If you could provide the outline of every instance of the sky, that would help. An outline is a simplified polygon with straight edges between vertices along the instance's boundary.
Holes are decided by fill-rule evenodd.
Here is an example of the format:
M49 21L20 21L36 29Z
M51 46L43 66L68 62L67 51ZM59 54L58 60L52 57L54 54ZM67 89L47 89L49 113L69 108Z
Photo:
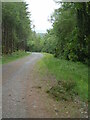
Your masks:
M48 20L49 17L50 19L50 15L54 12L54 9L58 8L58 5L52 0L24 0L29 4L28 9L28 11L31 12L31 16L32 24L35 25L35 31L38 33L44 33L48 30L46 29L50 29L52 26L52 25Z

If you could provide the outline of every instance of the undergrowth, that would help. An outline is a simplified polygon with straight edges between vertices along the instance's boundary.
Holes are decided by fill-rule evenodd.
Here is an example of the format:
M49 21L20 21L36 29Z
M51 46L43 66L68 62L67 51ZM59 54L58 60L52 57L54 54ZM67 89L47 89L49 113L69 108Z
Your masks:
M13 54L3 55L2 58L2 64L4 64L15 60L21 58L30 54L31 53L28 53L24 51L17 51L15 52L11 53Z
M66 100L71 99L75 99L73 98L77 95L82 99L80 100L87 101L88 99L88 66L85 65L79 62L75 62L69 61L62 59L58 59L53 57L53 55L49 54L44 54L44 56L38 63L38 64L40 71L41 75L46 75L46 69L48 69L49 73L55 76L57 81L57 86L53 86L52 89L48 90L47 92L53 95L57 100L62 99Z

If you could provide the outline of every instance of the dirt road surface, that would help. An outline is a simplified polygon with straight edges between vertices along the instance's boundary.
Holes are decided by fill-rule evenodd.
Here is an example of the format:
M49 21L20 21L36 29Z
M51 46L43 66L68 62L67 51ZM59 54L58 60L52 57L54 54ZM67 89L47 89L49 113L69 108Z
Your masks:
M46 81L52 79L53 81L52 83L54 84L54 80L53 80L52 76L47 76L42 79L39 78L39 74L34 72L35 65L39 59L40 60L43 56L43 55L39 53L32 53L31 55L7 64L3 65L2 70L2 86L3 84L2 91L2 114L3 118L50 118L69 117L76 117L77 114L77 117L84 117L81 112L81 107L79 103L77 106L77 103L69 102L57 102L51 98L49 96L46 92L48 82ZM72 108L72 113L71 111Z
M34 64L42 57L42 54L34 53L33 54L29 56L22 59L20 59L18 60L5 65L3 65L2 70L2 74L3 72L2 77L3 80L2 85L3 83L2 92L2 100L3 98L2 107L2 114L3 118L26 118L31 116L28 113L28 106L26 98L29 99L26 97L29 97L29 94L27 92L27 88L29 83L32 87L32 82L33 82L31 78L28 77L31 77ZM33 99L31 100L32 104L33 104L35 100Z

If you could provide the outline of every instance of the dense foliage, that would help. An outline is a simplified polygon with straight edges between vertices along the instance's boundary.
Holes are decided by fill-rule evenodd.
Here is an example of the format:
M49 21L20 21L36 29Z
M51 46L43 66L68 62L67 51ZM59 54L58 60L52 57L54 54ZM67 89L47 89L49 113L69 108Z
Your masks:
M31 30L31 26L30 15L27 10L27 5L25 2L19 3L13 3L15 2L9 3L10 2L6 3L3 3L2 8L2 36L3 40L2 47L2 52L6 54L11 53L12 53L17 50L25 50L39 52L46 52L54 54L56 58L57 57L63 58L65 59L75 61L80 61L86 63L88 63L88 58L89 56L88 51L88 47L90 36L89 24L90 18L90 3L69 3L58 3L60 4L60 8L56 9L51 17L51 21L53 25L53 28L49 30L47 30L47 32L45 35L37 34Z
M31 38L28 42L27 47L28 45L28 50L32 52L41 52L43 48L43 44L44 42L42 34L36 33L34 30L31 35Z
M51 21L53 24L53 29L49 30L48 33L45 38L44 48L43 50L50 53L54 53L56 57L59 57L64 58L69 60L85 62L86 64L88 61L88 47L90 36L89 24L90 18L90 3L60 3L60 5L61 5L59 9L55 10L54 14L51 17Z
M17 50L26 50L27 48L27 42L30 38L31 31L30 24L31 26L31 22L29 18L30 15L27 10L27 4L24 2L16 3L18 2L5 2L3 3L2 4L2 52L5 54L10 54Z

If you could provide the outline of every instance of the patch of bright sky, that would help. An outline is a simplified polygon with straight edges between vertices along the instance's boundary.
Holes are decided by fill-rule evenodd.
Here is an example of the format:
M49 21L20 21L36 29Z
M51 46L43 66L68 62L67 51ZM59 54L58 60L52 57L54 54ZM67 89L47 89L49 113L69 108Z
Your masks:
M60 6L58 5L52 0L24 0L29 4L28 9L31 13L31 16L32 24L36 25L35 26L35 31L38 33L45 33L48 28L49 30L52 26L52 25L48 20L49 17L50 19L50 16L54 11L56 9Z

